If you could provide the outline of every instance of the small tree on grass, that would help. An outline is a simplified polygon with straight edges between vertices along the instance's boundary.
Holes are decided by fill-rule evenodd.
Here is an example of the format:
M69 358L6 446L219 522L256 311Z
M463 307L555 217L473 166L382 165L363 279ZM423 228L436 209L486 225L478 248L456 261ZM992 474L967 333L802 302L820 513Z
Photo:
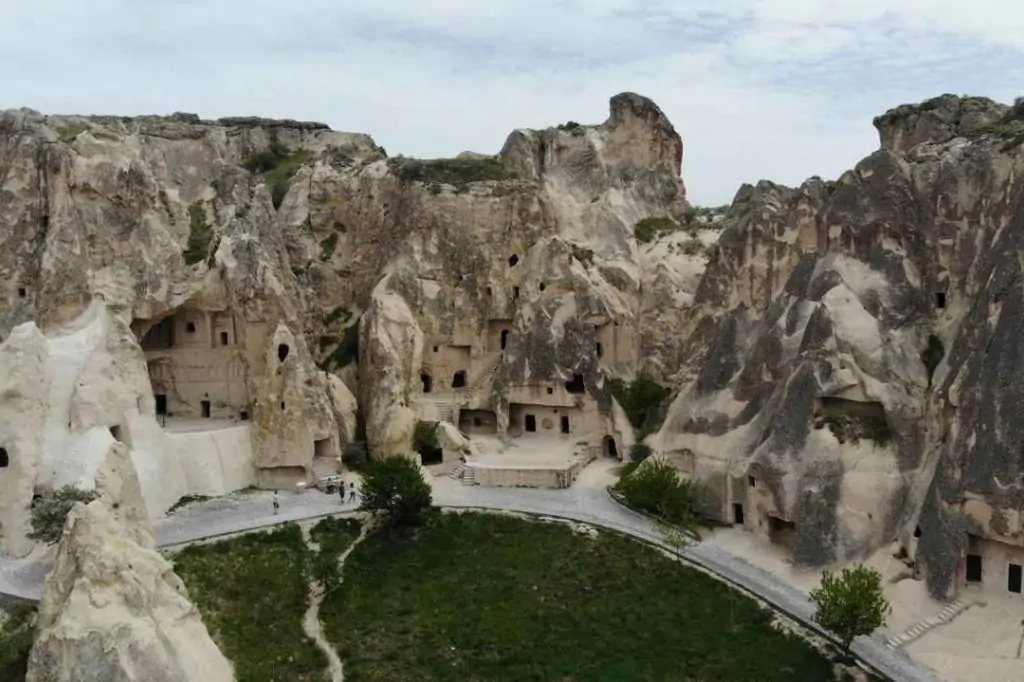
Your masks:
M384 524L393 527L403 527L422 525L432 513L432 496L429 484L424 480L417 463L407 457L395 456L372 462L366 469L361 490L363 500L361 509L382 517Z
M45 491L34 499L31 506L31 517L32 531L28 537L32 539L52 544L56 543L60 540L67 515L76 502L88 503L97 498L97 493L93 491L80 489L68 484L62 488Z
M656 515L669 524L690 531L696 531L697 521L692 486L689 481L681 478L675 468L664 460L651 458L647 460L630 473L620 479L615 488L631 506L645 512Z
M848 651L854 637L870 634L883 625L891 609L883 593L880 573L874 569L861 565L851 568L844 568L839 574L829 571L824 571L820 586L810 592L810 600L818 607L813 619L837 636Z

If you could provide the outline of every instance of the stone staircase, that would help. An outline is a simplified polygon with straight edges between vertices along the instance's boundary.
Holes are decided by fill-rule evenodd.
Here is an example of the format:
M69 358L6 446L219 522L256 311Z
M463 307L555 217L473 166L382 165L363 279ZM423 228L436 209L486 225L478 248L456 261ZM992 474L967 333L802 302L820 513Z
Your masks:
M454 406L450 403L436 403L437 414L438 416L438 421L454 424Z
M972 603L955 600L949 604L933 617L916 624L905 631L887 640L886 645L892 649L898 649L918 639L928 632L939 626L949 622L969 607Z
M332 457L316 457L312 460L311 467L313 475L314 485L320 487L321 482L330 477L339 475L338 468L338 463L336 459Z
M454 468L449 477L455 480L461 480L462 484L468 486L475 485L475 471L473 467L460 464Z
M477 400L480 392L484 386L498 370L501 356L499 355L490 361L488 366L478 373L474 380L465 391L464 394L466 400L466 404L471 405Z

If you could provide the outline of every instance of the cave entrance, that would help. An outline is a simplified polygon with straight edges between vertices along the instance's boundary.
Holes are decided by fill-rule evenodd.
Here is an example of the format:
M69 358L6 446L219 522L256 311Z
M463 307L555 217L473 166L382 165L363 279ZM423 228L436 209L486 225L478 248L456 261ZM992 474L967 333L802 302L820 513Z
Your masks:
M452 384L452 388L465 388L467 381L467 374L465 370L460 370L455 372L453 377Z
M478 435L493 435L497 433L498 429L496 413L490 410L460 410L458 424L459 430L467 434Z
M1010 592L1020 594L1022 591L1022 564L1009 563L1008 568L1008 589Z
M277 350L277 354L279 361L283 363L289 355L290 351L289 345L283 343L278 345Z
M567 381L564 385L566 391L571 394L581 394L585 392L585 385L583 376L579 374L574 374L571 380Z
M167 416L167 395L163 394L155 394L155 411L157 416Z
M506 329L505 330L501 330L500 335L500 349L505 350L507 346L508 336L510 331Z
M114 425L109 428L109 430L112 436L115 440L119 442L124 443L125 441L123 437L122 427L119 425Z
M617 446L616 446L614 438L612 436L606 435L602 441L603 451L605 456L611 458L618 458Z
M743 505L739 503L733 503L733 521L735 525L744 525L745 520L744 509Z
M567 416L560 416L560 429L562 434L570 434L570 418Z
M795 544L796 534L796 524L776 516L768 515L769 527L769 537L771 542L778 545L791 550Z
M8 452L7 452L6 448L0 447L0 468L7 468L10 464Z
M422 387L422 392L426 394L431 393L432 389L432 376L426 373L422 373L420 378Z
M211 418L211 401L205 399L201 401L201 414L202 418Z
M967 583L982 583L983 566L982 556L978 554L966 554L965 579Z
M537 431L536 419L535 415L531 414L526 414L524 420L525 431L533 433Z

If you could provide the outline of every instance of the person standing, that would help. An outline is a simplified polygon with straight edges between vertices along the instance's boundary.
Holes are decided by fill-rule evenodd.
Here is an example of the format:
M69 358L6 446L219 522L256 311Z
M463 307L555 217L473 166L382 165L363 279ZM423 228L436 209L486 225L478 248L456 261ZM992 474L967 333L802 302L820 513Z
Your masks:
M349 483L349 502L354 503L356 501L357 491L356 493L355 481Z
M272 503L273 507L273 515L277 516L280 507L278 497L278 492L275 488L273 495L273 499Z
M340 504L344 505L345 501L345 490L344 481L342 480L338 487L339 498Z

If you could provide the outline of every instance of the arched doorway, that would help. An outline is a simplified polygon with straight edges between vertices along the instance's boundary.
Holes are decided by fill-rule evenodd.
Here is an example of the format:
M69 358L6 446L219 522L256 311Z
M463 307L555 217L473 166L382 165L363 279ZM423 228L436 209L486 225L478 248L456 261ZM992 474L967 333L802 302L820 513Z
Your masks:
M606 457L613 458L618 458L617 448L613 436L605 436L602 442L603 452Z

